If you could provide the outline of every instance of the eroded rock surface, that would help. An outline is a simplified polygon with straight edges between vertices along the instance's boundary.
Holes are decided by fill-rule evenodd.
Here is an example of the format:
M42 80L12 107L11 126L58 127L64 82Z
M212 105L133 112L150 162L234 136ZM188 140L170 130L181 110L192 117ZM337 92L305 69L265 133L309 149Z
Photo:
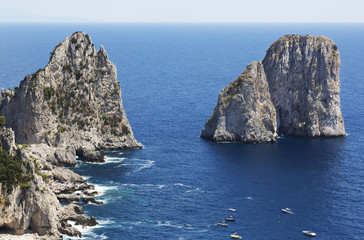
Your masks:
M141 144L136 141L122 105L120 85L117 79L116 67L109 59L103 46L97 52L89 36L78 31L56 46L46 67L26 77L15 90L0 90L0 115L5 116L7 129L0 126L0 150L3 158L9 158L5 165L0 162L1 171L0 192L0 239L3 231L10 234L30 234L37 239L62 239L62 233L81 238L81 232L73 225L92 226L97 224L96 219L85 215L81 207L73 204L61 207L59 200L66 202L77 202L81 199L86 203L103 204L94 197L98 194L94 186L88 184L83 177L61 166L76 166L76 155L84 161L104 162L104 155L100 150L130 148L142 148ZM8 177L4 172L13 172L17 178ZM72 196L66 194L77 194Z
M270 46L265 57L261 62L249 64L244 72L233 82L223 89L219 96L217 105L214 112L205 124L201 137L217 141L268 142L275 141L278 135L305 136L315 137L322 136L341 136L346 135L343 118L340 106L340 81L339 77L340 55L336 45L328 38L320 36L312 36L286 35L279 39Z
M109 59L105 49L101 46L99 51L96 51L90 38L86 33L76 32L59 44L51 54L50 61L44 69L39 69L36 73L26 76L15 91L0 91L0 114L6 117L6 126L12 128L15 133L16 142L23 144L38 144L42 143L59 149L54 152L55 160L61 165L75 165L74 158L76 152L81 152L87 161L102 161L103 155L94 152L104 149L139 148L143 146L136 141L122 105L121 90L117 77L117 71L115 66Z

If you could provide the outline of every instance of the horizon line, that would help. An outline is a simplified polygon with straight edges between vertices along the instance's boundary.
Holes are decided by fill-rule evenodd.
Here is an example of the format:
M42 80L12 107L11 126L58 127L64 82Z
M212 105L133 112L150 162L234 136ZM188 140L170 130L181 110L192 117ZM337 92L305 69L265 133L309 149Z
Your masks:
M164 21L158 22L131 22L133 21L127 22L109 22L93 21L67 22L69 21L61 22L54 21L56 22L49 21L51 22L41 21L14 21L10 22L4 21L0 21L0 24L32 24L36 23L41 24L278 24L276 23L283 24L337 24L363 24L364 22L364 21L352 22L337 22L323 21L311 22L295 21L291 22L281 21L258 22L260 21L254 22L200 22L162 22Z

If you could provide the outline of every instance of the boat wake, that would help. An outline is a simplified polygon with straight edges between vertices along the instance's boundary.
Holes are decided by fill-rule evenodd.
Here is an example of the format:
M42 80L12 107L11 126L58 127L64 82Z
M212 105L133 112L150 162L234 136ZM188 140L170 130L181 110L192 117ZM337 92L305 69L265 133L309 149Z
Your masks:
M183 228L183 225L174 225L169 222L170 221L164 221L166 222L162 221L157 221L157 225L155 226L160 227L169 227L176 228L180 229Z
M129 171L128 170L127 175L134 173L140 172L141 170L150 168L154 165L155 161L151 160L135 159L129 159L116 166L116 168L124 167L131 168L131 171Z

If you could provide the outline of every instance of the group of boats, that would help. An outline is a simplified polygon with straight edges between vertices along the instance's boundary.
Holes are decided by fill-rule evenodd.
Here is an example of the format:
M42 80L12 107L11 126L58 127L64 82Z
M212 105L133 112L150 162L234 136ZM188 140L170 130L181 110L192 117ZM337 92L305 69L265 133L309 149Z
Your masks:
M316 237L316 233L313 232L308 230L306 230L302 231L303 234L310 237ZM282 211L284 213L289 214L293 214L295 213L291 210L293 209L287 208L283 208Z
M228 227L228 223L226 222L234 222L235 220L235 218L234 217L230 215L229 217L225 217L221 222L216 223L217 226L226 227ZM316 233L313 232L308 230L306 230L302 231L303 234L310 237L316 237ZM234 233L230 235L232 239L242 239L242 236L238 235L237 232L234 232ZM289 208L283 208L282 211L283 213L288 214L294 214L294 212ZM228 211L232 212L236 212L236 209L234 208L229 208Z
M228 227L228 223L226 222L234 222L235 220L235 218L234 217L230 215L229 217L225 217L222 221L223 222L220 222L216 223L217 226ZM237 232L234 232L234 233L230 235L232 239L242 239L242 236L238 235ZM230 209L226 209L231 212L236 212L236 209L234 208L228 208Z

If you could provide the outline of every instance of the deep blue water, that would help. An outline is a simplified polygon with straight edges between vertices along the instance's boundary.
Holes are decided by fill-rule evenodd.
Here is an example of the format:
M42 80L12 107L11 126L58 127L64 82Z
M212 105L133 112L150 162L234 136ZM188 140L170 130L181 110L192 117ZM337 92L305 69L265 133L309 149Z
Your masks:
M121 83L124 107L136 138L145 145L144 149L108 153L108 163L99 165L80 163L74 170L82 175L89 177L89 181L105 192L98 198L107 201L103 206L83 205L86 214L96 216L101 225L83 234L88 239L229 239L230 233L237 232L245 239L307 239L300 231L310 229L317 233L316 239L364 239L364 83L364 24L161 24L157 25L129 24L90 25L2 24L0 28L0 88L15 87L25 77L48 63L49 54L58 43L75 31L80 30L88 33L97 47L103 44L111 59L117 66L118 78ZM341 100L346 129L348 136L340 138L282 138L275 144L217 144L200 139L199 135L204 123L212 113L220 91L243 71L249 62L262 60L269 45L282 35L290 33L324 35L334 40L341 53ZM213 224L230 215L236 216L236 221L227 228L218 227ZM296 214L286 215L281 213L281 208L290 207ZM226 208L237 208L237 213L227 212Z

